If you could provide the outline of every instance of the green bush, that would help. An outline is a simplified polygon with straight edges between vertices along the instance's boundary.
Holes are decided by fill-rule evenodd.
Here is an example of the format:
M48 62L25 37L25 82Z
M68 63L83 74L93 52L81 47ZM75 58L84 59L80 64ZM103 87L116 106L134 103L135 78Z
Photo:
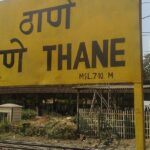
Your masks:
M57 129L55 128L51 130L52 129L47 129L47 137L50 139L75 139L76 137L76 132L71 129L70 129L66 127L61 127Z
M56 121L56 122L54 121L53 123L51 122L45 126L46 130L46 136L50 139L75 139L76 137L76 129L72 127L70 127L65 123L59 122L61 121Z
M7 122L3 122L1 123L0 124L0 133L7 133L11 131L11 124Z
M27 110L23 110L22 113L22 118L23 120L27 120L34 119L36 116L36 112L35 111L30 109L25 109Z
M15 134L21 136L29 136L34 137L32 136L42 137L50 139L76 139L77 136L76 131L76 126L73 121L73 119L68 119L60 117L51 117L49 118L44 118L40 120L22 120L21 122L13 123L9 124L11 123L5 122L0 124L0 133L8 133ZM34 111L26 110L24 111L23 112L23 119L32 119L36 116ZM30 113L33 112L34 112L34 113ZM37 121L37 124L36 122Z

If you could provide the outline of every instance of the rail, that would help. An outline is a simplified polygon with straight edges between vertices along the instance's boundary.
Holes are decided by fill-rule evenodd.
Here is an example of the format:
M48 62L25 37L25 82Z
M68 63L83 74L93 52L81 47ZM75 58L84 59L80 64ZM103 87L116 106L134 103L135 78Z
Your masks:
M45 144L38 144L27 142L23 142L7 141L0 141L0 150L90 150L90 148L76 148L70 147L60 146Z

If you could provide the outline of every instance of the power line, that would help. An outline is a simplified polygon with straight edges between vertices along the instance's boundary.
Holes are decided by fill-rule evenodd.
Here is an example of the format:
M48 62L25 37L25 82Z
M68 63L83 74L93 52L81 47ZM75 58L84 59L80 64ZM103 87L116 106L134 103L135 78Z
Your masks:
M142 2L142 4L150 4L150 2Z
M145 34L150 34L150 32L141 32Z
M150 36L150 35L141 35L144 37Z
M148 15L144 17L141 19L145 19L150 17L150 15ZM142 2L142 4L150 4L150 2Z
M144 17L141 19L145 19L150 17L150 15L148 15Z
M150 35L150 32L142 32L143 35Z

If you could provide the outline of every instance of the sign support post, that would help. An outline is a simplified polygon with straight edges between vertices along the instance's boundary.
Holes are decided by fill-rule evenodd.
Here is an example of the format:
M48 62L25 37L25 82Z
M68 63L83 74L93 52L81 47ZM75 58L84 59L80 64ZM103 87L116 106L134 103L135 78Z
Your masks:
M145 141L144 126L144 113L143 98L143 90L142 83L135 83L134 86L134 105L135 121L135 127L136 143L136 150L145 150Z

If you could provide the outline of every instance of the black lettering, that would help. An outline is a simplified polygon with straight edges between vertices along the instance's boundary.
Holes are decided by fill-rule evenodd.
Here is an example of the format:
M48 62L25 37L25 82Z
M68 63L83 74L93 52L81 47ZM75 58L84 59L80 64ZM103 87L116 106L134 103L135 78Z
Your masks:
M125 51L124 53L124 50L117 50L116 47L117 44L124 43L125 42L125 38L120 38L116 39L112 39L111 42L111 67L118 67L125 66L125 61L121 60L123 61L117 61L116 58L117 55L124 55Z
M35 15L39 16L36 18L38 19L37 24L37 32L41 32L42 30L42 20L43 22L42 18L44 13L48 14L47 15L47 22L51 25L55 27L61 26L60 25L62 21L62 14L64 10L66 12L65 21L66 19L65 24L66 24L65 27L66 29L70 29L71 12L72 7L75 7L76 5L76 3L72 3L71 0L69 0L67 4L57 6L46 8L35 10L28 11L23 13L23 17L24 16L28 18L23 19L20 24L20 28L21 32L27 35L32 33L34 28L33 21L34 14ZM53 21L52 14L53 12L57 12L58 16L57 14L57 19ZM27 30L24 29L24 26L28 23L30 28Z
M60 45L62 44L58 45L58 70L62 70L62 64L63 60L66 60L67 62L67 70L70 70L71 68L71 44L67 44L67 54L65 55L61 54L63 53L62 49L62 45Z
M85 78L85 74L84 73L80 73L79 75L79 79L84 79Z
M103 50L101 49L97 41L93 41L92 44L92 68L96 68L96 63L97 65L96 61L97 63L97 58L98 58L103 67L108 67L108 40L104 40L103 43Z
M55 50L56 50L56 45L51 45L53 46L43 46L43 51L47 51L47 71L50 71L51 69L51 65L52 67L51 63L52 65L52 51Z
M13 54L16 54L11 52L10 55L11 59L10 57L10 62L8 63L7 59L8 61L8 52L7 54L5 50L5 54L4 52L3 56L4 54L3 59L3 63L7 68L11 68L14 64L14 59L15 55Z
M93 79L96 79L97 75L97 73L92 73L93 75Z
M113 72L108 72L108 78L113 78L114 76Z
M86 73L86 79L93 79L90 77L90 73Z
M28 18L27 18L22 21L21 22L19 27L21 32L27 35L31 33L32 33L34 27L32 21L33 17L33 13L31 12L27 12L23 13L23 16L28 16ZM30 29L26 30L22 27L26 24L29 24L29 28Z
M14 38L10 40L11 43L14 44L12 43L16 43L21 47L18 49L14 49L4 50L0 50L0 55L3 55L3 65L8 68L12 68L14 66L15 62L15 54L18 54L19 55L18 62L18 71L19 73L22 72L22 68L23 54L25 52L27 52L27 48L24 48L24 47L20 40L16 38ZM10 61L8 61L8 57L10 57Z
M42 24L42 12L43 11L39 10L38 15L38 21L37 28L37 32L41 32Z
M87 52L85 43L83 42L81 42L79 46L78 52L76 57L73 69L77 69L79 64L79 63L84 62L85 63L85 67L88 68L90 68L90 65Z
M99 79L103 79L104 78L104 74L102 73L98 73L98 77Z

